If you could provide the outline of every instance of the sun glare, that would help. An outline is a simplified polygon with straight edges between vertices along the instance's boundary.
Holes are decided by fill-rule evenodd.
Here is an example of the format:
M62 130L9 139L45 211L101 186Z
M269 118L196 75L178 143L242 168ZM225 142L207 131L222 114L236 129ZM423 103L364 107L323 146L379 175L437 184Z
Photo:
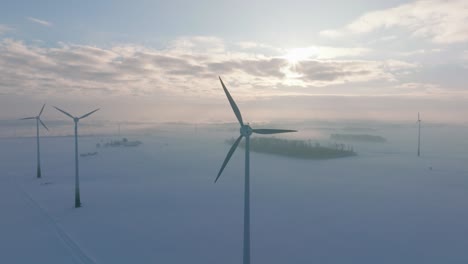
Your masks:
M308 48L299 48L287 49L284 58L288 60L292 65L296 64L301 61L309 59L309 58L317 56L318 52L319 51L315 48L311 47L306 47Z

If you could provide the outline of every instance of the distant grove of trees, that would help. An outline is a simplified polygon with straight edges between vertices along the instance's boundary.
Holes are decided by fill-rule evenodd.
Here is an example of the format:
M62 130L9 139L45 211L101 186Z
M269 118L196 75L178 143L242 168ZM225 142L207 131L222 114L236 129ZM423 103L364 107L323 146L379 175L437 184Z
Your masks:
M329 159L353 156L357 155L354 151L353 147L342 144L334 144L326 147L322 146L318 143L314 143L310 140L292 140L269 137L252 137L250 140L250 150L255 152L273 154L297 158L312 159ZM226 142L232 145L236 139L232 138ZM245 144L243 140L240 145L243 148L245 148Z
M109 142L103 143L102 146L105 147L122 147L120 146L127 147L131 147L138 146L142 144L142 142L137 140L138 141L130 141L126 138L125 137L121 139L123 140L112 140ZM101 147L101 143L97 143L95 147L99 148Z

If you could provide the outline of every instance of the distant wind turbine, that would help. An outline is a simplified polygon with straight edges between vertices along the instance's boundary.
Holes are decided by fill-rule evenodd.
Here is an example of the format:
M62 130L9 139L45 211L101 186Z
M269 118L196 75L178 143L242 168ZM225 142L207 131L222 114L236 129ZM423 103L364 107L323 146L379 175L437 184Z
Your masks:
M99 110L99 108L88 113L80 117L75 117L70 114L67 112L54 106L54 108L71 118L72 118L75 124L74 130L75 132L75 208L77 208L81 207L80 195L79 184L79 179L78 148L78 124L79 120L89 116L90 115Z
M420 154L420 149L421 139L420 141L421 135L421 122L422 120L420 118L420 114L418 111L418 121L417 119L418 125L418 147L417 154L419 158Z
M38 116L32 117L23 118L20 120L24 120L35 119L36 121L36 126L37 130L36 131L37 151L37 178L41 178L42 177L41 173L40 160L40 142L39 137L40 139L39 132L39 122L48 132L48 128L47 127L40 118L40 117L43 112L45 105L46 104L44 104L39 113Z
M245 137L245 174L244 197L244 229L243 252L243 264L250 264L250 193L249 158L250 151L249 147L251 133L264 134L273 134L293 132L298 132L295 130L273 129L252 129L248 124L244 125L240 111L220 77L219 78L224 91L240 125L240 135L230 149L215 180L216 183L239 144L243 137Z

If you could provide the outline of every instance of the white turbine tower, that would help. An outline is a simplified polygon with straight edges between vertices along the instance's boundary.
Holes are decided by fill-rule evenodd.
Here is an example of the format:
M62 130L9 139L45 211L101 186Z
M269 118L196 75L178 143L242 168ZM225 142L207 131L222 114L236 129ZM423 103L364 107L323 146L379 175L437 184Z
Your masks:
M235 114L240 125L240 135L230 149L215 180L216 183L225 167L238 146L242 138L245 137L245 174L244 197L244 229L243 252L243 264L250 264L250 190L249 159L250 150L249 147L251 133L264 134L273 134L293 132L298 132L295 130L273 129L253 129L247 124L246 126L243 122L241 114L237 106L223 82L221 78L219 77L221 83L224 91Z
M418 125L418 145L417 154L419 158L420 154L420 146L421 142L420 137L421 139L421 122L422 120L420 118L420 114L418 111L418 121L417 119Z
M46 125L44 124L40 118L45 106L45 104L44 104L39 113L38 116L32 117L23 118L20 120L24 120L35 119L36 121L36 131L37 151L37 178L41 178L42 177L40 163L40 146L39 137L40 139L39 130L39 122L48 132L48 129Z
M75 117L63 110L59 109L59 108L54 106L56 109L69 117L73 119L75 125L74 129L75 133L75 208L77 208L81 207L80 195L79 184L79 173L78 154L78 124L79 120L84 118L90 115L99 110L99 109L94 110L80 117Z

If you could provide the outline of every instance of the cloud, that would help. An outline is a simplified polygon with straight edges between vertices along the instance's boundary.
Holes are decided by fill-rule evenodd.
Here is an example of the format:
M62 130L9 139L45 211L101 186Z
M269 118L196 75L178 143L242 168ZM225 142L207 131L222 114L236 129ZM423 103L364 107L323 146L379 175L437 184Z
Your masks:
M272 77L281 78L285 76L285 75L281 70L289 64L286 60L279 58L270 58L268 59L261 59L239 60L226 61L210 63L207 64L208 68L215 72L217 71L223 74L227 74L232 73L237 71L254 76L267 77Z
M412 93L419 94L423 93L424 94L440 94L444 92L444 91L440 86L440 85L428 83L423 83L412 82L408 83L403 83L399 85L398 84L395 88L398 92L398 90L402 91L406 93Z
M430 54L439 53L443 51L442 49L417 49L419 50L415 50L406 52L400 52L399 55L409 57L407 56L422 55L426 55Z
M363 15L341 29L330 29L319 32L323 36L335 38L353 34L364 34L374 32L380 30L386 30L394 28L401 28L410 32L413 37L424 38L430 39L432 42L442 44L460 43L468 41L468 1L464 0L421 0L405 4L392 8L370 12Z
M7 32L12 30L12 28L6 25L0 24L0 35L5 34Z
M47 21L32 17L27 17L28 20L37 24L39 24L43 26L50 27L53 25L51 22Z
M174 41L164 49L153 49L138 45L118 45L105 48L93 46L62 43L57 47L47 48L10 39L4 39L0 44L0 89L7 94L72 94L141 95L157 94L162 96L203 94L207 96L218 94L217 79L219 75L238 90L251 91L243 94L259 96L290 94L297 88L311 89L330 86L365 83L373 81L396 82L403 76L418 69L420 65L396 60L379 61L356 59L303 59L293 63L284 56L269 56L230 49L222 40L215 38L186 38ZM346 53L344 48L328 48L335 53Z
M339 58L356 57L364 55L370 52L371 50L367 48L353 48L341 47L319 46L308 46L310 47L301 48L287 49L283 52L287 54L284 57L287 59L297 60L310 59L330 59Z
M259 49L266 50L270 49L273 50L278 51L278 48L266 44L254 42L248 41L244 41L242 42L238 42L237 45L242 49L250 50L251 49Z
M300 74L300 78L311 85L318 86L325 86L334 84L338 84L358 82L367 82L377 80L383 80L393 82L398 80L398 76L406 73L407 72L418 68L418 65L395 60L379 61L365 61L361 60L347 61L325 60L326 61L314 60L300 62L296 66L296 71Z
M225 44L223 40L219 38L210 36L196 36L192 37L180 37L176 39L169 44L169 49L173 52L190 53L194 53L209 50L216 53L220 53L225 51Z

